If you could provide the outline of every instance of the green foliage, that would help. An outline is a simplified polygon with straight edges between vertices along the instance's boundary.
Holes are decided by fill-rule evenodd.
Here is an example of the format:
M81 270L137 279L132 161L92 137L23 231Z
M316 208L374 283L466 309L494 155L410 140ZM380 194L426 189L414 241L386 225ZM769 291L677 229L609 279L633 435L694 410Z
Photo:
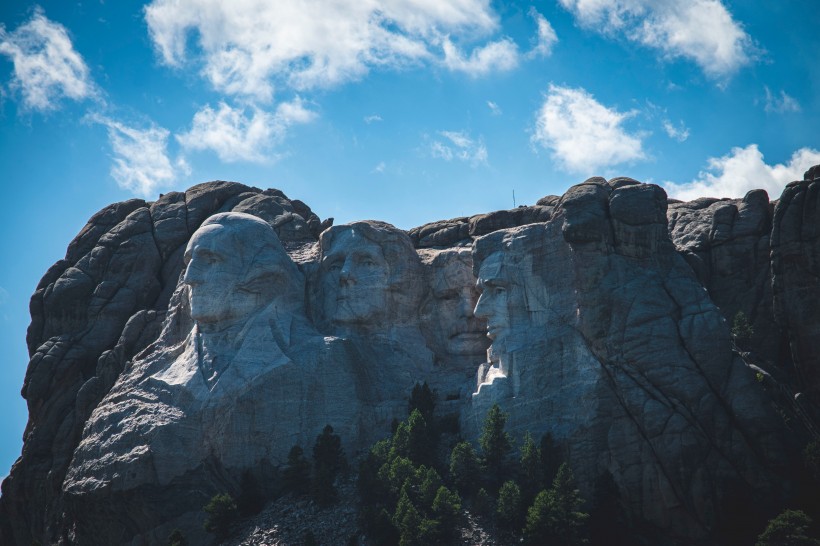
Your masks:
M412 414L414 411L418 410L424 418L427 423L432 425L433 421L433 416L436 403L435 396L425 381L423 384L416 383L411 393L408 406L408 414Z
M414 409L406 421L399 424L397 429L393 436L391 456L400 456L408 458L416 464L431 464L435 449L432 432L420 410Z
M441 522L443 526L450 529L454 528L456 522L461 509L461 500L457 493L454 492L442 485L438 489L432 504L432 510Z
M731 331L731 333L737 342L745 343L751 339L754 334L754 330L749 321L745 313L738 311L734 316Z
M420 504L426 509L432 508L435 499L443 483L441 478L435 469L422 466L416 471L416 481L420 482L418 498Z
M204 508L207 515L204 525L204 529L208 532L213 533L218 539L222 540L228 536L231 527L238 517L238 511L237 506L233 498L227 494L215 495Z
M498 524L501 528L513 532L517 532L521 529L521 525L523 521L523 507L520 488L515 482L510 480L504 483L499 491L496 512L496 516Z
M333 428L328 424L317 438L313 448L314 474L311 490L314 500L321 505L328 505L334 503L337 497L337 492L334 484L337 476L346 466L346 461L341 445L341 440L339 436L333 433Z
M583 502L578 491L575 487L573 474L569 466L564 463L559 468L551 488L540 492L536 497L533 505L529 508L524 533L525 543L531 545L550 544L556 546L575 546L587 543L584 537L584 528L589 515L580 511Z
M393 518L393 522L399 533L399 542L400 546L411 546L420 545L419 536L419 528L422 521L421 516L409 496L407 488L402 488Z
M189 543L182 533L180 529L174 529L170 534L168 538L168 546L188 546Z
M506 459L512 447L511 437L504 429L508 415L502 412L498 404L494 404L487 414L479 440L482 451L485 466L495 483L499 483L503 476Z
M807 534L808 529L811 524L811 519L803 512L799 510L786 510L770 521L763 533L759 535L756 546L813 546L820 545L820 540L810 538Z
M458 491L465 495L469 495L475 490L478 485L481 474L480 469L480 464L476 453L471 443L463 441L457 444L453 449L450 456L449 475L451 481Z
M309 461L305 458L303 450L300 446L294 445L289 452L286 465L282 475L284 491L299 495L304 495L309 492L311 483L310 470L311 470Z
M522 443L520 461L520 479L522 496L522 500L525 506L530 505L539 489L542 487L543 479L543 470L541 462L541 455L530 433L526 432Z

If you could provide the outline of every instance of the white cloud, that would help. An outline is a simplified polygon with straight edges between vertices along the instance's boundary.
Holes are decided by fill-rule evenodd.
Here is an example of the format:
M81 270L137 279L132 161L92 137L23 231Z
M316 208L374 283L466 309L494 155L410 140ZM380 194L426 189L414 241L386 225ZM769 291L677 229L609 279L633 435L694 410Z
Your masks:
M774 96L769 88L765 86L766 101L764 109L768 113L800 112L801 108L797 100L790 96L782 89L780 93L780 97Z
M371 173L376 174L381 174L385 172L386 166L385 162L383 161L381 162L380 162L372 169Z
M631 40L660 51L667 57L682 57L695 62L708 76L718 79L730 76L741 67L750 63L757 52L752 40L720 0L559 0L560 4L570 11L583 26L614 36L627 36Z
M665 182L664 187L670 197L686 201L701 197L741 197L750 190L763 188L768 192L771 199L778 199L787 183L797 180L802 180L804 172L813 165L820 164L820 150L802 148L794 152L786 164L769 165L764 162L763 155L756 144L751 144L744 148L734 147L728 155L709 159L707 170L700 172L697 178L688 183Z
M31 19L10 33L0 24L0 53L9 57L14 65L14 74L11 84L12 89L19 90L22 95L23 103L27 108L44 111L56 109L60 99L65 98L80 100L97 95L95 87L90 78L89 70L83 59L75 50L65 27L46 18L41 9L36 9Z
M443 64L452 71L463 72L472 76L482 76L496 70L503 71L515 68L518 63L518 49L516 44L508 38L502 39L474 49L467 58L456 45L451 42L449 38L445 38L443 45L444 55Z
M491 8L489 0L416 0L398 1L362 0L354 2L340 2L333 0L234 0L230 2L219 0L153 0L145 9L145 16L153 42L162 60L171 66L182 66L190 56L190 43L201 49L202 71L217 90L265 101L273 99L274 85L283 85L299 90L331 86L360 78L374 67L397 67L440 60L444 36L457 34L472 38L488 35L498 27L497 17ZM505 43L493 43L482 49L484 57L492 57L509 45Z
M551 55L553 45L558 42L557 34L547 19L533 8L531 8L529 13L535 20L537 24L537 40L532 50L526 55L531 58L538 57L546 57Z
M679 142L683 142L688 139L690 132L689 130L682 121L679 124L679 126L675 126L672 122L668 120L663 120L663 127L668 136L674 140Z
M493 115L499 115L503 114L501 109L495 102L491 101L487 101L487 105Z
M537 113L535 131L532 137L533 142L551 151L552 155L564 169L575 173L591 174L603 168L611 167L617 164L645 158L640 135L628 133L623 127L624 122L636 112L623 113L603 105L584 89L550 85L549 91L541 108Z
M294 124L311 122L317 115L306 108L301 100L297 98L293 101L279 104L275 112L270 113L255 107L250 108L250 114L243 108L230 106L222 101L216 109L206 106L194 115L191 130L176 137L183 147L190 150L213 150L223 162L247 161L252 162L263 162L269 159L268 153L272 145L281 142L288 128Z
M160 188L167 186L179 177L190 174L190 169L182 157L172 163L167 150L169 130L152 124L147 129L137 129L101 115L90 115L87 119L106 126L114 155L111 175L121 187L147 198L153 197Z
M364 117L364 121L366 124L370 124L375 122L379 122L383 121L381 117L379 115L373 114L374 115L369 115Z
M444 142L437 140L432 142L430 149L433 157L451 161L454 159L470 163L474 166L487 163L488 157L487 149L483 142L483 138L476 141L465 131L440 131L439 134L447 140Z

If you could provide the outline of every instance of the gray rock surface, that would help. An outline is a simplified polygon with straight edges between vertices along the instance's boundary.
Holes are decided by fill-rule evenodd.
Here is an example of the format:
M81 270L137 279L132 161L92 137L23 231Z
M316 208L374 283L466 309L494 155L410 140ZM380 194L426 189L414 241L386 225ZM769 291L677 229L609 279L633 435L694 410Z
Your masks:
M31 301L32 322L27 337L31 358L22 391L30 411L23 452L3 486L0 501L0 544L137 544L162 542L176 526L201 539L202 507L214 493L238 493L241 474L251 471L260 483L270 483L292 445L308 448L325 423L333 424L351 458L389 432L391 419L403 417L413 384L426 380L440 393L440 412L460 415L463 435L474 440L487 409L496 402L509 412L514 434L550 432L565 448L586 497L600 473L611 472L632 514L682 543L703 538L721 525L730 491L742 490L752 502L775 503L789 488L786 466L803 441L806 428L796 416L792 393L803 390L816 401L820 371L813 348L820 342L820 318L811 303L818 300L817 169L789 187L774 207L763 192L752 192L742 200L668 201L662 189L626 178L594 178L531 206L427 224L407 233L383 222L365 221L336 227L278 190L261 190L231 182L214 182L163 195L155 202L133 200L113 205L94 216L40 283ZM748 348L771 375L747 365L734 350L726 321L742 309L759 333Z

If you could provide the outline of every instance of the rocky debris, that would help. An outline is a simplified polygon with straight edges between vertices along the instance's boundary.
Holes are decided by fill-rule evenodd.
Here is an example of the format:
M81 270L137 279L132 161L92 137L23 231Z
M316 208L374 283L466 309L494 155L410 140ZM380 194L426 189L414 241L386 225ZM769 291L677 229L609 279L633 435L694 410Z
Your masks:
M261 513L240 523L239 527L228 540L222 542L220 546L298 546L303 544L307 533L311 531L320 546L331 546L348 544L351 537L361 537L358 527L355 482L349 479L337 485L340 501L328 507L321 507L307 497L295 498L289 494L267 505Z

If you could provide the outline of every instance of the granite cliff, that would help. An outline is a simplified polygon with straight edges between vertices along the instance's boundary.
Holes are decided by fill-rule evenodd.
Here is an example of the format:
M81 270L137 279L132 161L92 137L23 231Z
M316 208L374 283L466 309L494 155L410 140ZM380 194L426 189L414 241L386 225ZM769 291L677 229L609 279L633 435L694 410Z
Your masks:
M776 202L759 189L740 199L670 201L661 188L626 178L593 178L531 206L432 223L405 232L383 222L365 221L336 226L278 190L262 190L230 182L210 182L151 201L132 200L112 205L95 214L68 247L66 256L46 272L30 302L32 320L27 337L30 359L22 392L30 410L22 454L1 487L0 541L6 544L149 544L161 542L178 526L194 537L201 533L202 507L214 493L237 490L242 473L251 472L261 484L272 479L293 444L308 445L327 422L333 425L353 457L389 432L391 421L405 410L407 396L415 382L426 381L440 394L440 411L458 416L463 436L474 440L486 410L496 402L509 414L512 433L549 433L562 445L585 492L604 471L612 475L631 514L673 543L715 543L740 499L763 514L796 493L795 462L806 442L817 436L820 372L816 347L820 346L820 165L787 187ZM742 310L757 335L733 340L731 323Z

